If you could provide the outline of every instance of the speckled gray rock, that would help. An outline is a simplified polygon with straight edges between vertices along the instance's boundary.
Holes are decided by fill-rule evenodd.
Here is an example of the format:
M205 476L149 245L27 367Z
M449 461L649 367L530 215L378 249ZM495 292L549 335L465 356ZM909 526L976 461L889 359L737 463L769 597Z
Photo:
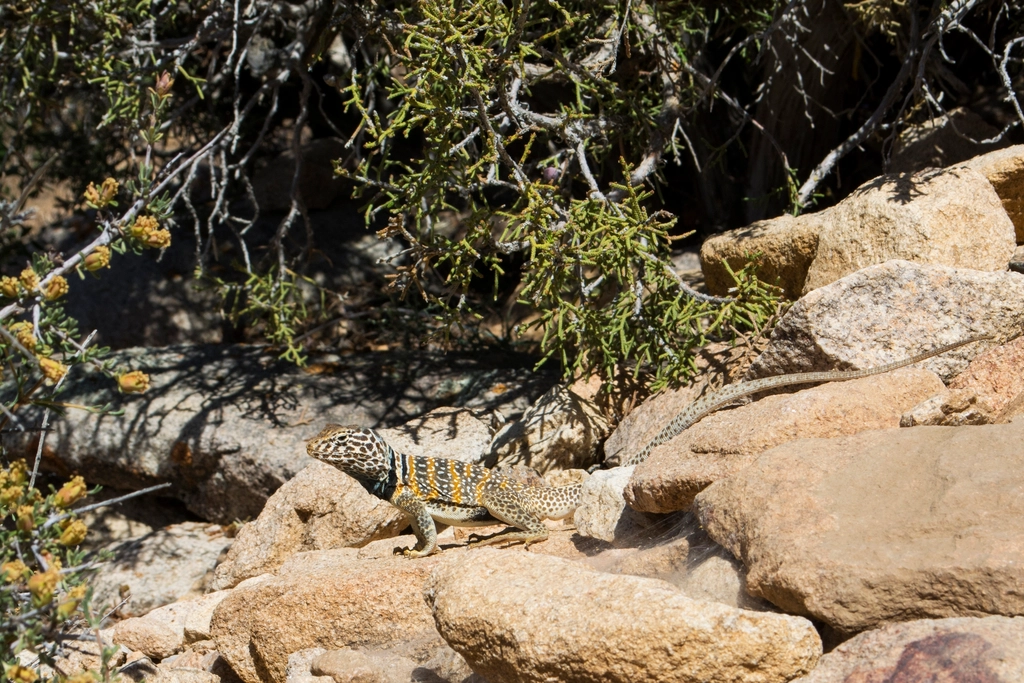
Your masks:
M304 369L280 361L266 349L252 346L181 346L158 349L134 349L114 355L120 365L149 372L153 384L145 395L120 396L111 380L86 369L75 369L61 398L70 403L105 405L124 411L123 415L98 415L75 410L55 424L44 449L45 466L62 474L80 473L90 482L122 489L135 489L162 481L175 484L165 493L183 500L191 511L206 519L226 523L257 516L270 494L309 463L303 442L330 422L378 427L398 425L437 406L452 405L483 411L499 409L510 415L522 410L551 385L551 379L526 369L488 364L468 356L416 354L374 354L312 357ZM10 452L35 454L32 437L5 439Z
M755 377L834 369L863 369L895 361L944 345L982 334L991 334L1004 340L1024 329L1024 275L1011 272L985 272L895 260L865 268L806 295L793 305L773 331L770 345L751 367L748 375ZM996 341L969 345L918 364L947 380L965 369L972 358Z

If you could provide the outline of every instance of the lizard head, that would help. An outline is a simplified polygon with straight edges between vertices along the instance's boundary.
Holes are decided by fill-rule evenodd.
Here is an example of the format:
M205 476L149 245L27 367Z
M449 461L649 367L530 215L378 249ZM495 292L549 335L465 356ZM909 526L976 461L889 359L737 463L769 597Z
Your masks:
M309 456L332 465L354 477L366 480L386 480L390 469L389 456L389 446L374 430L350 426L343 426L328 424L317 436L307 442L306 450Z

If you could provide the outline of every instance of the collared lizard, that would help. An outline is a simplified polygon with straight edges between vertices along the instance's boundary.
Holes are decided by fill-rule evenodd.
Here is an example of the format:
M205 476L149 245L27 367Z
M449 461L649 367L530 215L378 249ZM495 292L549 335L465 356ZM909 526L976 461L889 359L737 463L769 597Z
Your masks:
M406 455L398 452L373 430L331 424L307 443L307 455L336 467L354 478L369 492L410 514L417 542L414 548L403 550L408 557L422 557L438 551L436 522L463 527L488 526L500 522L515 528L481 539L471 539L471 544L484 545L502 542L522 541L526 545L545 540L549 534L543 519L561 519L573 513L579 503L581 487L579 483L558 487L528 486L510 478L501 471L455 460ZM988 337L979 336L946 345L901 361L863 370L814 372L775 376L725 386L695 401L677 415L646 445L623 464L627 466L643 462L655 447L666 442L708 414L744 397L771 389L801 384L846 381L880 374L904 367Z

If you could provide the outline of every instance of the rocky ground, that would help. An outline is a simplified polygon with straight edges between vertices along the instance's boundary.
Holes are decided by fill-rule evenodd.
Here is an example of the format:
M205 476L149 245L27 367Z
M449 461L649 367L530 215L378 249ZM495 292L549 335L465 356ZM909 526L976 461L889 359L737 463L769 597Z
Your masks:
M629 406L597 406L594 384L558 386L523 369L489 366L478 359L406 360L348 356L314 359L313 370L285 370L248 347L173 347L144 358L155 388L143 398L126 399L119 418L72 413L46 444L49 467L123 490L172 481L166 515L110 514L96 522L117 559L98 587L111 601L125 584L133 596L104 635L121 648L117 663L125 677L186 683L324 683L352 681L782 681L827 682L1024 681L1024 336L1024 276L1009 268L1024 237L1024 146L998 150L954 165L875 179L826 212L769 220L710 240L700 255L707 286L713 293L724 286L719 261L759 251L795 301L746 375L750 378L815 370L869 368L979 334L993 337L886 375L767 396L708 417L657 449L638 467L618 467L709 385L707 379L653 396L613 425L608 419ZM330 421L376 425L399 450L506 467L530 467L552 484L585 477L583 503L568 523L552 523L551 539L530 548L467 548L464 530L444 530L439 555L412 561L393 552L414 542L404 517L334 468L305 458L301 443ZM81 400L106 400L85 381Z

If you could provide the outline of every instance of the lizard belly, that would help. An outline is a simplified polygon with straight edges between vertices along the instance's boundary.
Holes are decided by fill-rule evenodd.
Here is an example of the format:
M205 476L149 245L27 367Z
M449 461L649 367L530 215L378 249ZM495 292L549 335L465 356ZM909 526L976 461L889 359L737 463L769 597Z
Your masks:
M425 503L428 512L435 522L451 526L467 527L488 526L502 523L490 514L486 507L462 505L432 500Z

